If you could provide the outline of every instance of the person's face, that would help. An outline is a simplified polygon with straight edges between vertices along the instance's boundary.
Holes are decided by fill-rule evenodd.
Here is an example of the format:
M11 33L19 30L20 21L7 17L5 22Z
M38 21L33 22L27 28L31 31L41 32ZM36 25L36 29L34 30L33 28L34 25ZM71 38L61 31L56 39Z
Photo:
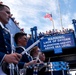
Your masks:
M39 53L39 57L41 61L45 61L45 54L41 52Z
M7 24L11 16L10 11L10 9L6 7L3 7L5 8L1 10L0 13L0 20L3 24Z
M23 35L25 36L23 36L20 38L19 39L19 44L22 46L26 46L27 44L27 36Z
M38 47L35 51L36 54L38 55L40 51L40 49Z

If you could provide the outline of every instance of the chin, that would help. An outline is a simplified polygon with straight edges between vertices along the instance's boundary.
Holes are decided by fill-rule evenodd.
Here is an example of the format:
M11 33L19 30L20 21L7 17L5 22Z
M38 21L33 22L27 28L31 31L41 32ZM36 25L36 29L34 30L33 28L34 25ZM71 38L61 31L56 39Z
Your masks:
M8 21L6 21L5 24L8 24Z

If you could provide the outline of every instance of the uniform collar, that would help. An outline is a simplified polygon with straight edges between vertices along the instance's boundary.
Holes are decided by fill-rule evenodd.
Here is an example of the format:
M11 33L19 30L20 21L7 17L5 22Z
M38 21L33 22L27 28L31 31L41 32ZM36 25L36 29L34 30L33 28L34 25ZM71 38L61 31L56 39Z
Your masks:
M5 26L6 25L3 25L0 21L0 25L4 30Z
M1 22L0 23L1 24L3 25Z

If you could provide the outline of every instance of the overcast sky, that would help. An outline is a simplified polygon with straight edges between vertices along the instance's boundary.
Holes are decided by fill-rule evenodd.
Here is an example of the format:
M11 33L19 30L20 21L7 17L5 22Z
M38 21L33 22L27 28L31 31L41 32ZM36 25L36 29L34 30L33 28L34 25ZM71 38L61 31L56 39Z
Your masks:
M19 22L19 26L20 28L24 28L25 32L29 34L30 32L30 28L34 28L32 27L37 26L38 32L38 33L41 32L45 32L51 30L49 29L53 29L53 25L52 21L47 18L45 18L43 17L47 14L45 13L49 13L51 14L52 12L52 16L54 23L55 30L56 29L60 29L58 30L62 29L62 25L64 28L73 28L72 19L76 19L76 7L75 9L76 5L76 0L58 0L60 1L56 0L2 0L4 4L8 5L10 7L11 11L11 12L13 15L13 17L15 17L17 22ZM60 4L60 8L59 6ZM62 21L60 20L62 19ZM61 19L60 18L61 16Z

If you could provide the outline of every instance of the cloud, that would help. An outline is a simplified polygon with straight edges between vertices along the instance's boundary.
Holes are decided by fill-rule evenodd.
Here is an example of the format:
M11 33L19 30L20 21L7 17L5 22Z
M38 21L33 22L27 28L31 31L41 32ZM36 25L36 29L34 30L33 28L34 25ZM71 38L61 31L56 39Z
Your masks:
M55 27L57 29L61 29L60 23L61 23L60 19L60 15L58 7L57 0L25 0L27 1L23 0L5 0L7 1L3 0L1 0L11 8L11 13L12 11L13 15L20 24L19 27L20 25L20 27L25 29L25 32L30 33L30 28L35 27L33 26L37 26L38 30L38 32L45 31L43 32L48 31L53 28L52 23L49 19L45 19L44 16L46 13L52 13ZM65 8L63 7L60 8L64 10L62 14L61 12L63 26L66 28L67 26L70 27L71 27L72 24L71 23L72 17L70 17L74 14L72 13L67 9L65 10L66 7ZM69 1L70 0L65 1L67 0L63 0L63 3L65 6L69 3L69 6L71 6L71 2L70 4ZM60 4L62 4L61 2Z

